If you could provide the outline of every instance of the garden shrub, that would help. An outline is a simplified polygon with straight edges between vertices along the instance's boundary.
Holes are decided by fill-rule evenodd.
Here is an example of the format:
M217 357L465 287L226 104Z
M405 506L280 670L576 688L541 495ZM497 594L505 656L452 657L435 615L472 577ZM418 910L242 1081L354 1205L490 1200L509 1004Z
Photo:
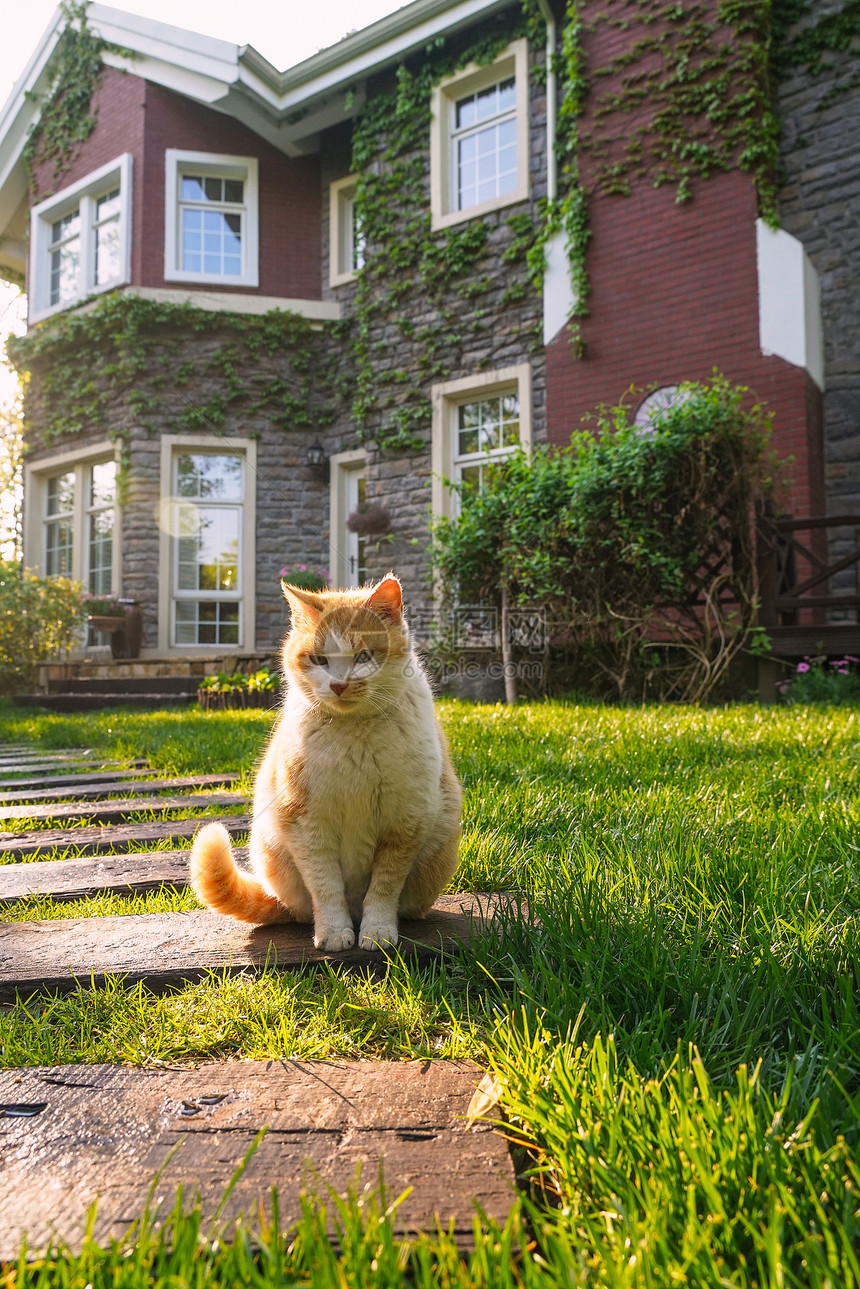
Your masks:
M593 429L575 433L568 449L536 449L530 458L522 452L486 470L481 492L459 485L460 515L435 525L432 567L449 601L498 604L503 586L512 605L540 607L547 614L555 641L573 648L593 682L623 698L653 697L695 702L709 696L739 652L758 642L753 516L755 499L774 490L773 458L769 448L770 414L746 402L748 391L717 374L708 382L684 385L685 399L676 401L645 429L632 424L628 405L598 409Z
M8 693L23 689L33 683L37 662L68 650L74 642L76 630L83 617L83 611L80 584L64 578L41 578L21 569L17 562L0 560L0 692Z

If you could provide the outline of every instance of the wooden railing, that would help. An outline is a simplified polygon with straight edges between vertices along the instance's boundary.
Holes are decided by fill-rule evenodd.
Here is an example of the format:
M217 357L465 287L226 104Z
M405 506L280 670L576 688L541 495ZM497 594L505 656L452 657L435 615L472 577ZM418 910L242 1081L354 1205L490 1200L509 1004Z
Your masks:
M763 506L757 516L756 537L760 601L759 622L767 631L777 655L800 656L820 651L831 654L847 651L860 653L860 514L797 517L776 515ZM829 537L837 529L846 530L847 549L831 558ZM832 589L831 578L852 569L852 589ZM839 616L850 620L834 621L834 610L841 610Z

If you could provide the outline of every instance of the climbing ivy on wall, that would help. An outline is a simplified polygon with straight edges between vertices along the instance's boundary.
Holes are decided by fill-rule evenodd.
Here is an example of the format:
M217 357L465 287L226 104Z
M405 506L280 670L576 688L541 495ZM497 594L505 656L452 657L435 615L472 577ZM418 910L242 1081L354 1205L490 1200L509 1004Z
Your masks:
M797 69L803 69L811 76L818 77L835 71L837 64L836 55L851 51L860 54L860 0L843 0L825 7L810 0L773 0L771 50L771 68L776 84ZM816 106L822 111L843 94L860 85L860 60L847 75L835 80Z
M633 0L567 0L558 61L563 90L557 145L562 184L561 196L548 213L542 237L564 228L578 318L587 315L588 282L585 253L589 238L588 197L595 192L628 196L635 181L673 185L678 203L690 200L694 181L738 168L749 173L757 191L760 215L774 227L778 224L777 198L780 123L776 105L777 85L790 70L803 66L813 77L834 69L831 54L855 48L860 40L860 0L842 0L823 15L811 0L717 0ZM586 65L584 38L600 26L619 32L621 51L604 65ZM860 82L860 67L831 87L818 106L823 107ZM575 347L579 347L577 325L571 327Z
M89 0L64 0L61 9L67 24L51 60L49 85L42 95L32 96L39 105L39 116L23 150L29 174L36 164L51 160L53 167L53 179L57 180L72 164L79 148L95 128L96 120L90 102L104 72L103 54L109 50L131 57L130 51L112 45L93 32L85 19Z
M9 356L20 372L38 376L34 392L39 408L30 408L41 448L61 437L106 429L112 438L122 437L129 429L115 413L119 398L141 428L155 430L151 413L160 410L158 428L180 430L221 428L232 410L246 418L263 409L271 423L288 428L311 426L322 428L334 421L334 407L324 401L327 394L344 396L336 377L321 355L323 338L339 335L340 323L315 328L299 315L277 311L253 316L212 312L186 304L174 305L123 294L108 294L86 310L61 313L40 324L24 337L8 339ZM182 390L193 379L206 384L215 376L216 393L188 400L172 425L164 417L165 392L177 394L182 405ZM204 355L195 347L193 358L182 360L182 340L193 335L211 338ZM289 357L288 376L262 369L261 359Z
M358 116L353 133L352 169L359 175L354 205L369 249L357 277L354 342L357 374L353 413L361 437L372 435L380 447L412 448L424 445L431 407L423 391L427 382L444 380L458 351L491 324L482 299L490 285L490 222L475 218L434 234L429 211L429 140L431 91L438 80L467 65L489 63L518 35L540 36L542 24L531 7L519 15L493 18L478 41L455 48L439 37L413 65L401 65L389 90L374 95ZM506 266L505 305L524 300L532 277L527 257L539 233L530 215L515 215L506 220L510 235L501 257ZM389 362L390 341L383 333L394 327L409 344L410 370L393 368ZM406 302L419 297L433 308L426 322L416 325L406 314Z

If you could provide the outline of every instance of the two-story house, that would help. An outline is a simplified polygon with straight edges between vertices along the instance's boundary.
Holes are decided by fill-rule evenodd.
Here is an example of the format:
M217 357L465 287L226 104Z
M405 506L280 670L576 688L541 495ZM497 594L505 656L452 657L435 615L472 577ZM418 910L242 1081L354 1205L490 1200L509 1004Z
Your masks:
M751 176L737 165L693 181L689 204L641 175L618 194L595 181L588 196L588 313L570 328L577 306L566 233L555 229L545 245L545 273L535 269L545 210L572 182L564 57L572 11L542 0L525 13L517 0L417 0L283 73L258 53L92 3L81 31L57 14L0 116L0 267L26 278L30 331L16 358L28 373L24 560L35 571L75 576L92 592L127 596L143 606L145 656L268 652L283 630L279 572L298 565L329 570L333 586L349 586L393 567L402 576L414 614L432 604L425 563L432 515L451 513L451 479L479 483L486 462L537 442L565 443L588 411L638 388L630 412L644 421L683 381L722 371L774 410L774 447L792 461L791 508L804 513L825 508L824 359L820 279L801 239L815 231L795 202L794 234L762 221ZM617 58L626 29L588 0L580 43L586 74ZM63 92L62 70L91 64L97 58L84 116Z

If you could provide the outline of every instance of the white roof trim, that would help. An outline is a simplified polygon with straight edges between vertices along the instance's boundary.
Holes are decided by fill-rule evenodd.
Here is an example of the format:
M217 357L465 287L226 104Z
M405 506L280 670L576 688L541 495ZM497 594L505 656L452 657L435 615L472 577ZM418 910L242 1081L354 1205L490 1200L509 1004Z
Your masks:
M288 154L310 150L315 131L349 115L338 90L361 89L356 83L394 63L444 31L454 31L479 17L510 7L515 0L414 0L401 9L281 73L251 46L239 46L96 3L88 8L88 22L104 39L139 56L131 59L108 54L105 61L235 117ZM59 8L0 113L0 233L5 228L27 191L22 156L27 135L39 112L31 96L43 92L48 85L47 66L66 24ZM286 118L302 109L302 121L290 125Z

